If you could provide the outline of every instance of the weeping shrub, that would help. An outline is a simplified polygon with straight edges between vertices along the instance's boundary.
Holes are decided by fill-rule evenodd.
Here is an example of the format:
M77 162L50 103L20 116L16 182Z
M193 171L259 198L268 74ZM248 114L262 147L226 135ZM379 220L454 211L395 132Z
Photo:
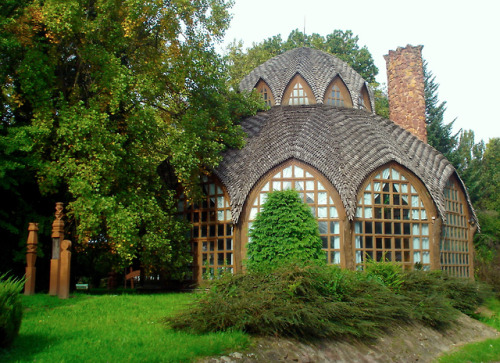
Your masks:
M0 347L3 348L9 347L17 336L20 328L22 317L22 307L20 295L24 282L22 279L17 279L10 276L8 278L7 274L0 275Z
M435 328L443 328L458 317L459 312L472 313L483 300L485 294L481 285L473 281L451 277L439 271L428 272L422 271L402 272L398 265L390 263L370 262L366 271L342 270L336 266L326 265L283 264L271 270L254 269L245 274L225 275L214 282L206 293L200 294L199 300L178 315L166 320L174 328L200 333L222 331L235 329L258 335L279 336L289 336L297 338L315 338L349 336L362 337L375 337L389 326L411 321L416 321Z
M281 336L289 336L299 338L337 337L341 336L372 337L376 336L388 326L408 318L407 306L404 299L394 294L383 285L375 281L367 279L365 275L333 266L306 266L295 264L289 264L278 267L267 273L255 270L245 274L227 275L214 282L209 291L201 295L199 300L178 315L166 320L174 328L203 333L235 329L258 335Z
M297 191L293 190L285 190L269 193L260 213L258 213L249 233L250 241L247 251L249 258L246 264L249 269L255 269L270 270L287 263L306 264L325 264L325 253L322 249L322 244L319 234L318 224L311 212L310 207L301 200Z

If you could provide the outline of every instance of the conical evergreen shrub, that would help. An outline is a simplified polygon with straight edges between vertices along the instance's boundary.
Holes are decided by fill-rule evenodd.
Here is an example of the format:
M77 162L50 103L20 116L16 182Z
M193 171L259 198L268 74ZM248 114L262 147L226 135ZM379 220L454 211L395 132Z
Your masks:
M309 207L300 199L297 191L291 190L270 192L266 201L257 215L249 234L250 240L247 251L248 258L246 266L250 269L273 269L284 264L294 263L300 265L325 264L325 253L322 249L322 245L319 233L318 224Z

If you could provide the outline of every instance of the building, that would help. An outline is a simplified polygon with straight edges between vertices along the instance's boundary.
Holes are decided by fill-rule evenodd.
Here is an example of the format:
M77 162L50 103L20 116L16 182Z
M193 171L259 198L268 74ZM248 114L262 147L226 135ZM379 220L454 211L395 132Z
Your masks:
M192 224L192 242L194 279L198 281L221 270L241 271L246 257L247 232L270 191L291 188L296 189L318 219L320 234L328 263L351 269L362 268L367 258L399 262L408 270L417 265L426 270L442 269L455 276L473 277L473 250L472 237L477 227L477 220L463 184L450 162L441 154L426 143L425 108L421 47L408 46L388 53L387 60L390 113L392 121L375 115L373 93L363 78L344 62L329 54L309 48L294 49L269 60L252 71L240 84L241 90L257 89L271 108L240 122L247 135L246 146L240 150L226 150L223 161L210 177L203 178L202 185L206 197L200 204L190 205L181 194L179 210Z

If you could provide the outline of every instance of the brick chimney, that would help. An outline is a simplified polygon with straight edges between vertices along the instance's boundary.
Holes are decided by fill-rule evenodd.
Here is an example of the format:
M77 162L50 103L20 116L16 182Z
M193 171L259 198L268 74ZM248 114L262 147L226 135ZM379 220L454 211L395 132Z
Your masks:
M427 142L427 136L425 118L425 105L424 82L422 52L423 45L415 46L408 45L404 48L398 47L396 51L389 51L389 54L384 56L387 66L388 92L390 119L397 124L415 135L422 141Z

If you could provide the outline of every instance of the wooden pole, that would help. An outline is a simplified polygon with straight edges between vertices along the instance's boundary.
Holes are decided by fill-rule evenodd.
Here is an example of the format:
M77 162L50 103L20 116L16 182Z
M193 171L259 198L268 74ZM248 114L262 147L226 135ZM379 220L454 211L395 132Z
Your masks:
M59 282L59 278L60 272L59 273L60 263L59 259L60 257L60 244L64 237L64 229L63 212L64 204L59 201L56 205L55 219L52 225L52 257L50 263L50 276L49 295L55 296L58 295Z
M35 292L36 270L35 266L37 254L38 232L38 223L29 223L29 228L28 226L29 233L27 241L27 249L26 258L27 264L25 277L26 279L24 291L24 295L33 295Z
M71 253L69 249L71 246L71 240L63 240L61 244L60 266L59 273L60 271L58 294L59 298L63 299L67 299L69 296L70 274L71 257Z

